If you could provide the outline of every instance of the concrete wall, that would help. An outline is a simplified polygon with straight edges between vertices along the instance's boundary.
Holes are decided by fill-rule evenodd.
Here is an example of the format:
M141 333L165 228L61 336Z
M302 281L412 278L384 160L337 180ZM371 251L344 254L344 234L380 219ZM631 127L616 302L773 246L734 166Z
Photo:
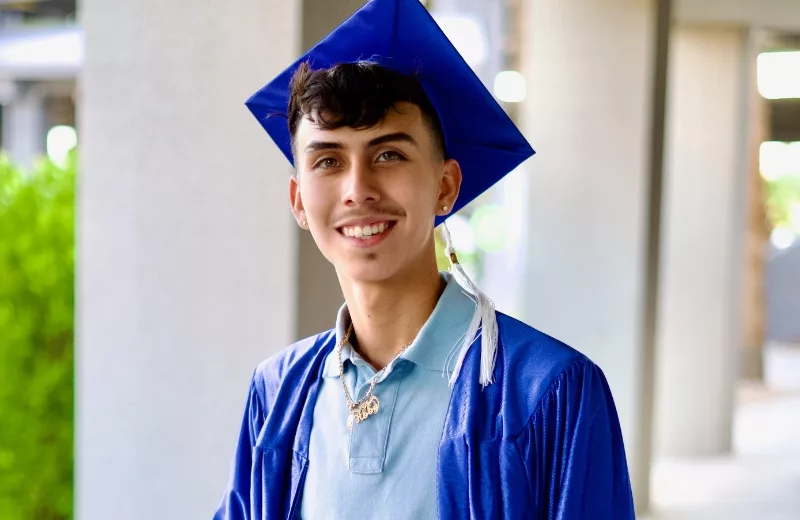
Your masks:
M81 3L81 23L85 31L86 61L80 84L81 173L79 184L77 315L76 503L78 520L190 518L209 518L222 494L252 371L257 362L290 343L295 331L296 233L286 202L288 165L242 103L296 57L299 49L299 4L291 0L164 2L156 0L87 0Z

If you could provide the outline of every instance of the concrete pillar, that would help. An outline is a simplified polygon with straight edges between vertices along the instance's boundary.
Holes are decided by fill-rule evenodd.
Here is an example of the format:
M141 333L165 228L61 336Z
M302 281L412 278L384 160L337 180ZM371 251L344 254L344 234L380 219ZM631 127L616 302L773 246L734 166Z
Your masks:
M659 335L656 405L657 415L657 448L661 454L691 456L730 451L734 388L741 346L741 283L744 253L745 201L748 172L748 90L750 67L755 65L754 56L748 55L748 31L734 27L678 26L673 32L670 67L667 151L662 263L661 316Z
M656 75L658 34L666 41L667 30L657 30L657 21L668 23L668 3L644 0L539 0L525 4L525 40L523 46L523 70L528 82L528 98L520 110L524 131L538 153L526 167L530 174L527 208L528 244L525 303L521 314L525 321L584 352L604 370L612 388L624 434L637 507L644 510L648 502L649 476L649 375L642 338L647 272L648 186L654 147L659 108Z
M17 82L15 90L16 94L10 102L3 107L3 140L2 147L9 155L14 162L26 166L30 166L34 160L46 154L45 146L46 138L44 100L43 91L33 83Z
M254 365L293 341L295 329L296 273L296 232L287 204L288 164L243 105L245 99L295 58L299 50L299 2L291 0L206 0L195 2L88 0L81 3L81 24L85 31L85 64L80 83L81 166L79 184L77 302L76 519L83 520L162 518L210 518L223 491Z

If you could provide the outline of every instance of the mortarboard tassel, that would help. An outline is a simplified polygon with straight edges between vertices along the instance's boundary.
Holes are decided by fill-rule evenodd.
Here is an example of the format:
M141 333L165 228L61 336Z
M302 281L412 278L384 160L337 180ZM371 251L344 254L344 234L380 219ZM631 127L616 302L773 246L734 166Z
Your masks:
M457 361L448 383L453 386L457 379L468 351L480 332L481 336L480 384L485 387L493 382L493 373L497 355L498 329L494 303L474 284L458 261L446 223L442 223L442 232L445 242L445 254L449 257L451 268L451 273L459 285L467 291L476 304L476 309L459 351Z

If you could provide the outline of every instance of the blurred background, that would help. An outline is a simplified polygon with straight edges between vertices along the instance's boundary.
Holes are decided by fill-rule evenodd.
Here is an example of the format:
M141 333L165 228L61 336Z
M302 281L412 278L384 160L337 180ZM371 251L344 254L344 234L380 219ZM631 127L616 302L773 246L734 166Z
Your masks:
M0 520L209 519L223 490L252 370L258 362L297 339L331 327L342 297L332 269L290 217L286 194L290 167L243 106L244 100L363 4L360 0L197 0L190 2L99 0L0 0L0 410ZM622 424L639 516L658 519L800 519L800 2L796 0L430 0L423 2L539 153L449 222L461 258L500 309L580 349L601 366L610 380Z

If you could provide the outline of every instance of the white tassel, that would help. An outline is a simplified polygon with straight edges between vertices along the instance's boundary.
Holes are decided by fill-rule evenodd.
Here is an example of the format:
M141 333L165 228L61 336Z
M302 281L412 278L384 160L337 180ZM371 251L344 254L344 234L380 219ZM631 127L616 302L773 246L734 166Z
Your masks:
M457 379L468 351L480 332L481 336L480 384L485 387L492 383L494 379L493 374L497 356L498 329L494 304L472 281L458 262L447 225L443 222L442 231L445 241L445 253L451 261L451 273L456 281L463 288L476 303L476 309L462 343L454 369L448 383L453 386Z

